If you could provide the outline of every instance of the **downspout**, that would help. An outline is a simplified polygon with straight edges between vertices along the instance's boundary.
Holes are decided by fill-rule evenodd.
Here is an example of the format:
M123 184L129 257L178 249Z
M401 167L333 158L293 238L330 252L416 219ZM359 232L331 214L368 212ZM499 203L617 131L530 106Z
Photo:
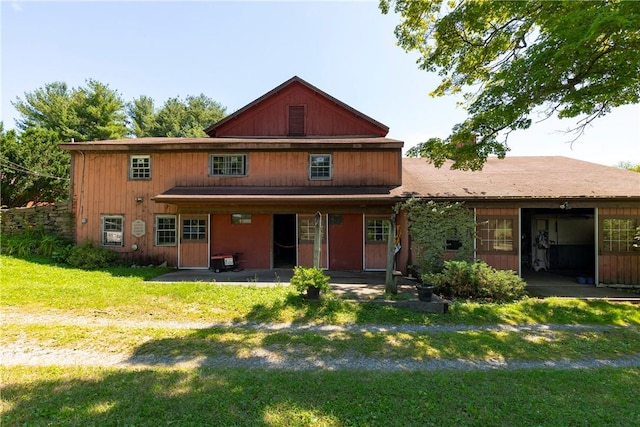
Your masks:
M599 255L598 257L599 249L599 211L596 206L594 209L594 255L595 260L594 267L595 265L594 274L594 282L596 286L599 286Z
M78 215L80 218L81 224L87 224L87 219L83 217L84 209L84 200L85 178L85 171L86 159L84 151L78 151L82 156L81 186L79 198L78 209ZM77 240L77 235L76 238Z
M181 214L179 211L177 214L177 220L178 222L176 227L177 229L177 268L180 269L181 267L181 247L182 237L181 239L182 233L182 225Z
M477 208L473 207L473 213L475 228L474 232L475 234L473 237L473 258L474 262L477 261L477 233L478 235L477 228Z
M522 278L522 246L521 248L522 242L522 208L519 208L518 211L518 261L517 259L518 265L518 276Z

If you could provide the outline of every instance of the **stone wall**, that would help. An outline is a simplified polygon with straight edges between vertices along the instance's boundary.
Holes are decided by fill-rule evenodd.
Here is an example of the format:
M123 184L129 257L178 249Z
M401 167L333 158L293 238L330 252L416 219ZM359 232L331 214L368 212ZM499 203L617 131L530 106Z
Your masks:
M41 227L46 231L51 232L73 239L74 237L74 228L73 216L68 203L62 203L50 205L30 207L26 208L19 208L1 209L0 214L1 234L8 234L22 230L33 228L37 229Z

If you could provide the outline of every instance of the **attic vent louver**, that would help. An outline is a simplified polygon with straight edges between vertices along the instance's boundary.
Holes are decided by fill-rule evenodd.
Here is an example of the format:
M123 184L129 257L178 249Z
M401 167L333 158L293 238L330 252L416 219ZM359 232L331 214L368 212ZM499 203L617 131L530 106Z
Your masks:
M301 136L305 135L305 106L289 106L288 109L288 136Z

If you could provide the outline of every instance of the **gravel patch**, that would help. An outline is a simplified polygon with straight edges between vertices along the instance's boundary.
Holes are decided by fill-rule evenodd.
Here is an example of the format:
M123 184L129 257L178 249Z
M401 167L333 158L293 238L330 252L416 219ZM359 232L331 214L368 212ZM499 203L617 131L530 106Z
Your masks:
M71 349L49 348L19 340L3 346L0 350L0 366L84 366L126 368L141 368L158 367L180 369L190 369L200 367L280 369L291 370L318 370L409 371L466 370L519 369L549 368L554 369L585 369L603 367L640 367L640 355L612 360L585 359L581 360L527 361L442 359L417 360L413 359L387 359L367 357L355 353L336 357L311 357L303 353L296 354L295 348L287 348L286 354L263 348L254 349L245 357L218 355L196 356L171 356L137 355L93 351L85 349ZM1 317L3 323L27 325L31 324L83 326L112 326L132 328L201 329L216 327L248 328L257 330L329 333L338 331L359 332L450 332L477 330L482 331L532 331L603 330L615 328L617 326L587 325L561 325L547 324L525 325L493 325L485 326L463 325L313 325L291 324L183 322L174 321L109 319L103 317L73 316L51 313L25 314L14 311L4 311Z
M108 326L128 328L194 329L223 328L240 328L269 331L318 332L443 332L486 331L501 331L510 332L529 331L533 332L546 331L581 331L592 330L597 331L619 328L622 326L598 325L533 324L511 325L507 324L489 325L418 325L414 324L400 325L363 325L359 324L337 325L285 323L231 322L202 322L190 321L142 320L115 319L102 317L74 316L52 313L27 314L16 312L2 312L1 319L3 323L32 325L91 326Z
M346 356L338 358L322 357L297 357L289 352L285 355L258 348L245 357L220 356L216 355L192 357L184 356L156 356L152 355L132 356L121 354L88 351L80 349L56 349L30 346L26 348L17 343L3 347L0 356L2 366L82 366L128 368L148 368L157 367L177 369L190 369L203 367L280 369L299 371L324 369L329 370L398 371L481 370L511 369L509 370L542 368L549 369L586 369L604 367L624 368L629 367L640 368L640 356L611 360L596 359L547 361L526 361L439 359L417 360L407 359L393 360L365 357L358 355Z

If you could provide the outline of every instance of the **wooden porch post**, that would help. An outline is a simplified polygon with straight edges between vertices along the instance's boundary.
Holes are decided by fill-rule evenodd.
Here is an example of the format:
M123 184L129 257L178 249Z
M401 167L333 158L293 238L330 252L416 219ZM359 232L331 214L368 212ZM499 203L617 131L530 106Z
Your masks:
M320 269L321 238L321 234L322 230L321 223L322 216L320 212L315 213L314 241L313 258L313 266Z
M396 281L395 281L393 276L394 262L394 258L395 252L394 247L396 228L396 215L392 214L390 218L389 231L388 236L387 259L386 267L385 288L385 292L393 294L397 294L398 290Z

